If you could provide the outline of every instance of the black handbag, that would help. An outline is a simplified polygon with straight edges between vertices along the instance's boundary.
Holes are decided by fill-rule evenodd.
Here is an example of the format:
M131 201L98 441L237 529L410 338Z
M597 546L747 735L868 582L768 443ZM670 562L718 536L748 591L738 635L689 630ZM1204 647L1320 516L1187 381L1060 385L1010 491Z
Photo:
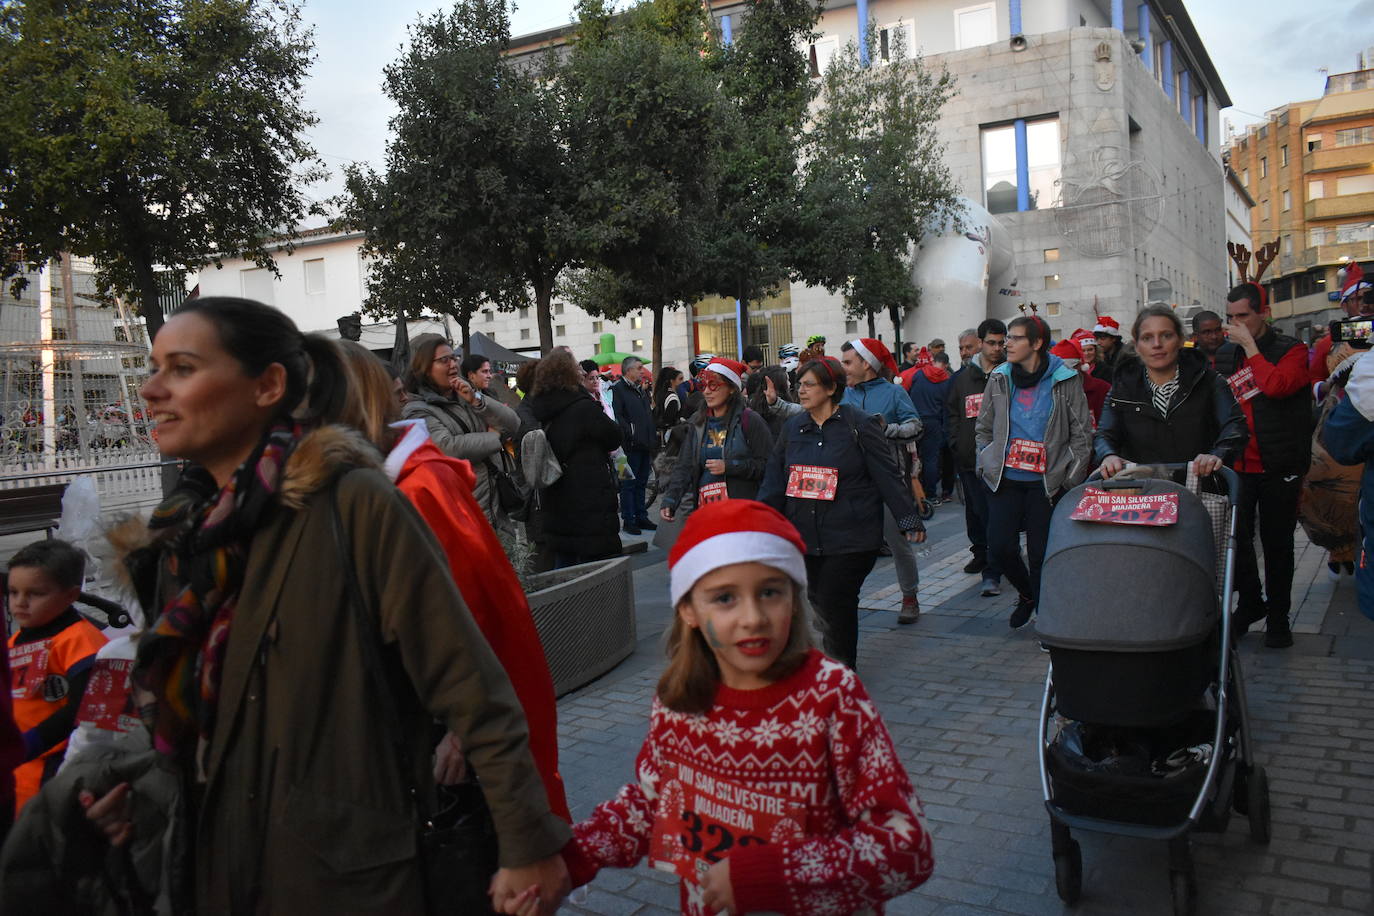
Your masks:
M501 463L499 466L489 458L486 462L492 484L495 488L499 505L507 515L522 519L526 509L526 500L514 478L512 473L505 468L506 462L511 460L503 448L498 454Z
M498 838L486 799L469 766L469 781L453 786L436 786L432 804L428 803L423 787L411 785L409 793L415 804L418 854L428 913L494 914L487 891L499 864ZM410 784L415 771L405 737L400 732L400 706L396 703L382 654L381 633L362 604L363 593L357 579L350 539L346 535L336 498L332 501L334 534L358 631L365 674L381 703L380 719L385 722L403 780Z

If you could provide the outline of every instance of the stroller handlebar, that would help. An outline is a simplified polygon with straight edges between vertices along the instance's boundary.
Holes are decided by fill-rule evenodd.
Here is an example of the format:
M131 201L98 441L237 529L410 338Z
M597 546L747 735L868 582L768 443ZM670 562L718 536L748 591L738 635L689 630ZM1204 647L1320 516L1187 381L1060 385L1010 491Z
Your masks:
M1228 496L1232 505L1238 504L1240 497L1240 481L1236 471L1224 466L1211 474L1202 476L1210 477L1217 476L1222 478L1226 485ZM1100 469L1096 469L1087 479L1087 483L1096 480L1101 481L1104 489L1123 489L1131 487L1138 482L1139 478L1118 480L1114 479L1108 480L1101 477ZM1193 462L1176 462L1172 463L1148 463L1141 466L1152 468L1151 478L1157 478L1163 476L1160 472L1186 471Z

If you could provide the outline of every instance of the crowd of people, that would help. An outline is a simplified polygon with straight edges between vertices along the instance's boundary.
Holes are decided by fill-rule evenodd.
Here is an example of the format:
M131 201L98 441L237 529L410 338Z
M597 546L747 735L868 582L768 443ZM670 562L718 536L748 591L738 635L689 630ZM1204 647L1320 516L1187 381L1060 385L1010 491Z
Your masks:
M1270 327L1263 287L1244 283L1228 294L1225 316L1204 310L1186 327L1169 307L1143 308L1126 335L1110 316L1059 340L1035 313L962 331L954 360L941 339L893 353L874 337L779 348L774 366L760 348L651 370L636 356L609 367L560 349L521 366L510 407L486 357L460 354L437 334L412 339L405 367L388 365L360 346L303 334L277 309L244 299L200 298L185 303L157 334L143 395L163 453L186 463L178 484L153 513L109 532L144 624L114 644L80 614L83 554L59 540L34 543L10 559L6 589L12 622L0 732L0 796L0 904L6 913L54 912L54 902L100 912L437 912L463 898L463 912L547 913L600 869L649 861L680 876L683 912L858 912L909 890L933 872L932 842L898 752L858 678L860 592L881 555L891 553L902 598L897 623L919 622L919 553L927 519L949 498L962 501L972 574L987 598L1013 587L1012 629L1035 618L1051 517L1058 499L1093 473L1110 478L1138 464L1190 462L1200 476L1231 466L1241 479L1235 619L1240 629L1266 620L1265 646L1289 647L1294 530L1313 453L1352 463L1374 453L1374 363L1346 341L1308 347ZM536 569L557 569L620 555L622 537L664 528L673 614L645 741L622 791L574 824L559 776L554 687L509 546L527 541ZM1301 521L1344 573L1361 535L1352 515L1306 507ZM1374 315L1374 289L1356 282L1345 293L1352 313ZM1323 406L1314 440L1314 396Z

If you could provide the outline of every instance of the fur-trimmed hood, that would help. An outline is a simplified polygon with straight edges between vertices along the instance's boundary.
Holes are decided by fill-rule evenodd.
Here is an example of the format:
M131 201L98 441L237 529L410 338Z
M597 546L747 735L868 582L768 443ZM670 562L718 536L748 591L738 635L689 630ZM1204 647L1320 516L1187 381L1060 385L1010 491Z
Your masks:
M287 460L279 495L282 506L294 511L303 507L310 496L327 485L342 468L349 467L382 468L382 457L362 433L350 427L331 423L311 431L302 438ZM155 534L147 527L147 518L131 516L116 521L106 532L106 538L114 549L116 574L123 580L128 572L124 560L134 551L153 544L158 538L170 535L170 531Z

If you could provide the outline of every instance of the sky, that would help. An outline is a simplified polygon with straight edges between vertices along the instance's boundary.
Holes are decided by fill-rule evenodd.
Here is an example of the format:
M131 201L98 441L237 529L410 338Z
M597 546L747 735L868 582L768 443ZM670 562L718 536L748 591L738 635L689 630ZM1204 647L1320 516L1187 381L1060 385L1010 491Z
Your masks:
M1221 114L1238 129L1262 119L1265 112L1286 103L1321 96L1325 78L1319 67L1337 74L1356 69L1358 52L1374 47L1374 0L1307 0L1299 5L1288 0L1247 0L1242 14L1233 0L1188 0L1187 8L1234 105ZM314 26L317 58L305 93L305 105L316 113L320 121L310 133L314 146L331 171L332 179L309 190L310 196L321 200L341 190L340 169L349 162L364 161L382 168L391 103L381 92L382 69L398 56L408 26L420 17L450 4L426 0L405 0L379 4L372 0L305 0L301 15ZM516 36L564 24L570 20L574 0L518 0L511 27Z

